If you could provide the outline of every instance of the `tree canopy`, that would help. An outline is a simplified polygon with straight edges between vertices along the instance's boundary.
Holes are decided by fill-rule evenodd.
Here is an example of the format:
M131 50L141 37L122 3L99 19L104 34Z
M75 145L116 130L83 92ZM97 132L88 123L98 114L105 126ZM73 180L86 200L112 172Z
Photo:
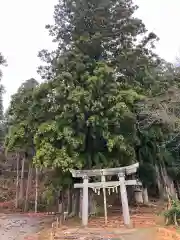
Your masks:
M54 10L54 24L46 26L52 39L57 43L57 49L51 53L43 49L38 56L46 63L37 70L45 81L39 84L33 79L26 81L13 96L8 113L9 132L6 139L6 149L20 149L33 152L35 164L62 172L61 176L67 177L70 169L86 169L124 166L139 161L141 166L139 173L145 186L157 183L157 175L161 177L163 183L168 184L163 180L169 176L175 179L179 173L179 156L172 151L172 147L166 143L172 143L172 137L178 131L177 124L179 120L177 101L169 104L169 95L165 94L170 87L174 86L179 91L179 70L154 53L155 44L158 39L156 35L147 31L142 21L134 16L137 7L132 0L72 0L60 0ZM169 111L173 109L176 121L167 124L162 114L162 105L166 116L173 116Z
M30 79L26 81L19 87L19 88L17 92L12 96L9 108L6 113L7 117L8 133L6 137L5 144L7 151L16 151L31 152L31 156L33 155L31 151L34 151L34 145L33 141L35 128L35 120L33 115L33 111L31 110L33 107L33 93L38 84L38 82L34 79Z

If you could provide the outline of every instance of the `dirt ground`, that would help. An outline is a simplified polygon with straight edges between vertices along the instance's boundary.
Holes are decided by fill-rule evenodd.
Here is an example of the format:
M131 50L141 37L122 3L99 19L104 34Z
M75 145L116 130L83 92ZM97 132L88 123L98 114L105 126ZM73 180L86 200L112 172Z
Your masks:
M157 227L163 224L160 219L157 215L161 210L162 205L158 206L157 205L152 207L138 207L131 209L131 217L132 227L128 229L123 226L122 215L119 211L115 211L108 215L108 223L105 227L104 221L104 217L93 217L89 219L88 228L82 228L79 220L75 219L71 219L67 221L60 227L56 228L52 231L51 225L52 221L52 216L35 215L27 214L0 214L0 240L44 240L69 240L73 239L88 240L132 240L136 239L141 240L149 240L156 239ZM165 238L168 240L170 238ZM35 233L39 232L39 234Z
M48 217L41 217L31 216L20 214L1 214L0 217L0 239L3 240L20 240L29 239L25 237L37 232L38 232L47 224L52 220Z
M46 233L39 236L39 240L51 239L62 240L66 240L70 239L75 240L75 239L86 240L132 240L136 239L141 240L150 240L155 239L157 222L156 214L157 210L154 208L149 208L137 207L139 208L134 208L132 214L131 212L131 217L132 227L128 229L124 227L122 218L122 214L120 212L112 213L108 217L108 223L106 226L104 223L104 217L93 217L89 219L88 228L81 228L81 221L76 221L72 219L68 221L60 228L49 231L49 235ZM53 237L50 238L51 233L53 233Z
M96 229L91 228L81 229L74 228L72 229L62 230L57 233L54 237L54 239L60 240L71 239L90 240L136 240L134 239L143 240L150 240L155 239L155 229L110 229L94 228ZM39 238L42 239L44 238Z
M73 240L77 239L84 240L136 240L134 239L143 240L173 240L170 238L157 238L157 231L159 227L164 226L164 220L160 217L158 215L162 210L163 207L161 203L160 204L156 204L151 207L136 207L131 210L131 217L132 227L128 229L124 227L122 219L122 215L119 210L117 210L108 214L108 223L106 226L104 223L104 216L93 217L89 219L88 228L81 228L81 221L73 219L69 220L60 228L54 229L52 232L52 229L41 234L39 236L38 240L68 240L72 239Z

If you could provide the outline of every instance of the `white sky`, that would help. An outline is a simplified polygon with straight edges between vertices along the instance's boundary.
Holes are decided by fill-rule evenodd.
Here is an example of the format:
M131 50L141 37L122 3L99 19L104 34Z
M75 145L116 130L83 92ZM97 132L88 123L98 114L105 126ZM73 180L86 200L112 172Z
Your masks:
M53 23L53 8L57 0L0 0L0 50L8 61L8 67L3 69L4 76L3 77L3 81L6 91L4 98L4 108L6 109L9 103L11 95L16 92L17 88L21 85L22 82L32 77L36 78L38 81L41 78L36 74L37 68L40 64L40 61L37 56L38 51L44 48L48 49L52 49L53 45L47 31L44 28L45 24ZM160 41L157 47L157 52L164 58L169 61L174 61L180 50L180 33L179 29L180 15L180 0L134 0L140 7L137 13L140 18L144 21L149 31L153 31L160 37Z

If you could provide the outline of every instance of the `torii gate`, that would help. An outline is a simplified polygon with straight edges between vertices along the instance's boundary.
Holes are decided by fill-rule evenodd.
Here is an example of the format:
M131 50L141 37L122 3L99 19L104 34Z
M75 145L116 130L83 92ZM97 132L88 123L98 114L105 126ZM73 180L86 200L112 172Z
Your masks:
M82 213L82 225L87 227L88 223L88 188L94 188L98 189L102 188L103 189L104 201L105 223L107 223L107 214L106 197L106 193L105 189L107 188L120 186L123 215L124 223L126 226L130 225L130 216L128 202L126 187L126 185L130 185L139 186L143 185L138 181L136 180L125 180L125 175L130 175L136 173L139 166L139 163L134 164L126 167L114 168L104 169L82 170L71 170L72 176L75 178L81 178L83 179L83 183L78 184L74 184L74 188L83 188L83 192ZM89 183L89 177L93 177L94 176L101 176L101 182L99 182ZM106 182L105 176L112 176L117 174L119 181L110 181Z

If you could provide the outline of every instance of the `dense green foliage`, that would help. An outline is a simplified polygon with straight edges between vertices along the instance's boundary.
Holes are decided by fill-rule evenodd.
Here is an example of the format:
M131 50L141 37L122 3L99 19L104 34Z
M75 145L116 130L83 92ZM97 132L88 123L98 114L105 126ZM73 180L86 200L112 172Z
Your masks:
M170 208L163 212L164 217L165 217L166 224L169 225L174 225L179 226L180 214L180 201L176 199L174 201L172 198L171 203L171 204Z
M8 134L7 133L5 144L7 151L20 151L25 152L31 154L31 158L32 157L34 149L34 145L33 141L35 132L36 125L35 120L33 114L33 93L36 88L38 84L36 80L32 79L30 79L21 85L16 94L13 95L11 101L10 106L6 114L7 116Z
M142 21L133 16L137 8L131 0L72 0L61 0L55 7L54 16L55 24L46 26L58 47L53 53L43 50L38 54L47 65L39 67L39 72L45 81L38 85L35 80L29 80L22 85L18 91L12 98L8 114L9 131L6 140L6 150L21 150L25 152L33 152L35 164L60 172L58 183L69 184L69 170L73 168L83 169L114 167L127 165L139 160L140 164L139 175L146 187L158 182L159 176L164 187L169 184L170 179L178 180L179 172L179 162L178 149L174 152L169 144L174 135L178 132L178 111L177 102L169 101L169 96L165 95L166 90L173 85L178 89L179 71L156 55L153 51L157 38L154 33L148 33ZM170 115L175 116L173 121L165 121L163 112L169 120ZM165 97L165 103L166 111L161 109ZM176 109L175 113L169 114L171 109ZM156 102L154 96L159 96Z
M41 52L41 56L49 63L49 56L54 57L51 67L48 72L42 69L46 77L52 79L48 82L41 86L43 92L46 86L47 93L53 101L51 101L53 106L49 106L48 112L55 110L46 123L42 123L35 137L37 149L36 160L42 161L47 165L63 168L66 170L73 167L89 168L96 167L110 167L128 164L136 160L133 144L136 139L135 122L136 120L133 114L133 103L143 98L142 94L148 90L141 87L146 84L148 89L148 81L152 83L152 69L157 63L157 59L154 60L154 55L146 46L157 37L152 33L146 36L146 30L140 19L133 18L133 14L136 8L131 1L124 1L123 3L119 1L82 1L79 5L78 1L73 2L69 1L61 1L55 7L55 26L46 26L50 31L50 33L59 44L55 57L53 55ZM139 34L144 34L142 41L137 45L137 38ZM40 95L39 102L44 100Z

